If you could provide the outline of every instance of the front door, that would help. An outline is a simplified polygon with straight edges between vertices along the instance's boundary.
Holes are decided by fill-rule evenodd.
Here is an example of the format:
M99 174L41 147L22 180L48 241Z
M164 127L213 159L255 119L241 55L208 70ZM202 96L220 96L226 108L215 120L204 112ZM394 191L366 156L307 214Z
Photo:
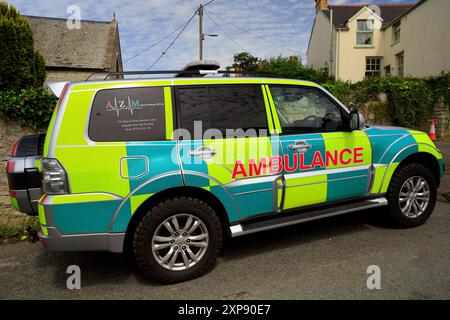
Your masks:
M283 200L283 209L288 210L308 206L363 197L368 191L371 169L372 152L369 140L365 133L361 130L350 132L345 127L347 112L319 88L306 86L268 85L269 98L276 123L279 129L284 171L285 189Z

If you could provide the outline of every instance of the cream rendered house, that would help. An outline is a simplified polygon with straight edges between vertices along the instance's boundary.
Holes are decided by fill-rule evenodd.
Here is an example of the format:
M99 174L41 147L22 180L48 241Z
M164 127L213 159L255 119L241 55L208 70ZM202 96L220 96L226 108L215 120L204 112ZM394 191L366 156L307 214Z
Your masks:
M422 0L414 4L358 5L328 5L328 0L316 0L316 15L311 34L307 54L307 63L315 69L328 68L332 76L343 81L357 82L368 76L374 75L385 76L406 76L421 77L434 76L446 71L450 71L450 28L448 27L450 7L450 0Z

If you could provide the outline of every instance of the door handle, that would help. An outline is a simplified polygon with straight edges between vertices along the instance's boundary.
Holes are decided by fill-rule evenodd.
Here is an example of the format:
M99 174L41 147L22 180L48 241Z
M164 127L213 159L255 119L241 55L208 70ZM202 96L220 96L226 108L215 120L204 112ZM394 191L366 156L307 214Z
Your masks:
M296 141L295 144L289 145L288 148L290 150L294 150L304 152L306 152L311 149L312 146L305 141Z
M204 147L202 146L193 151L191 151L189 152L189 156L194 156L199 157L203 159L210 159L217 154L217 151L209 147Z

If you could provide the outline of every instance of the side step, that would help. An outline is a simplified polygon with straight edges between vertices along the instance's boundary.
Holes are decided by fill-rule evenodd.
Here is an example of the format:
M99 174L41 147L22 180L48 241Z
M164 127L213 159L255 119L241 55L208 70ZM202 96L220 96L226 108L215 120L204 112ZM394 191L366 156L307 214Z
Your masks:
M318 209L314 209L311 211L303 212L295 214L287 215L280 213L276 217L266 220L254 222L249 221L249 222L236 225L230 227L231 235L232 237L236 237L244 235L277 228L301 223L319 219L338 215L358 211L387 205L387 199L383 198L376 198L378 199L367 200L349 204L345 204L332 207Z

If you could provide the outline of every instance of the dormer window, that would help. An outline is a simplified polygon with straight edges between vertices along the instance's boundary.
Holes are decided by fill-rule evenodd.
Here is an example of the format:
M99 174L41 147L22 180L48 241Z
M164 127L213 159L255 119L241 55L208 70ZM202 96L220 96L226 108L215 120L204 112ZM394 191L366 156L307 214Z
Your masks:
M359 46L369 46L373 45L373 32L374 20L357 20L357 34L356 45Z

